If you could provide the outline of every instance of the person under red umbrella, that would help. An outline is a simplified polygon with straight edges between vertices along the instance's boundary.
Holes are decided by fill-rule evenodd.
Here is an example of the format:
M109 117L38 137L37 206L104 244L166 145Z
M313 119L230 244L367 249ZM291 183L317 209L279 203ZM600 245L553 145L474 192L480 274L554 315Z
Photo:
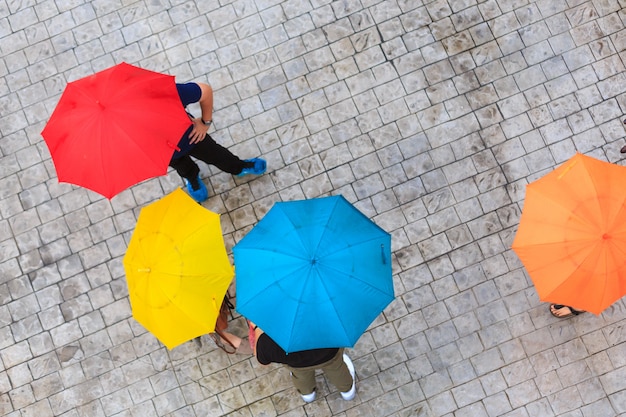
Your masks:
M238 176L242 176L250 174L259 175L266 171L266 161L260 158L242 160L227 149L214 141L208 133L208 129L212 123L213 103L213 91L209 84L192 82L181 84L177 83L176 87L184 108L193 103L199 103L201 111L201 116L196 118L189 114L193 124L184 134L178 143L178 148L172 157L170 164L185 181L189 194L199 203L208 199L208 191L200 177L200 169L191 157L198 159L223 171Z
M169 166L173 166L188 184L188 189L196 201L204 201L209 195L198 175L200 170L190 157L202 160L234 175L259 174L264 173L266 164L262 159L241 160L207 136L213 109L213 94L209 85L196 83L176 84L173 76L148 70L123 62L114 66L72 82L68 83L42 133L55 167L59 181L85 187L109 199L141 181L166 174ZM195 118L186 111L186 106L199 101L202 112L201 117Z

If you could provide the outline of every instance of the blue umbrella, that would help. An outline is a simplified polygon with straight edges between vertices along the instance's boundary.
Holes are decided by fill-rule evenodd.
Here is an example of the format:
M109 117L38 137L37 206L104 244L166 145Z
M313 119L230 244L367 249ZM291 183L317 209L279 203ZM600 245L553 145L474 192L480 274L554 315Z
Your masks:
M391 236L375 224L341 196L276 203L264 217L233 249L236 270L237 311L260 327L287 352L330 347L352 347L369 325L394 298L391 263Z

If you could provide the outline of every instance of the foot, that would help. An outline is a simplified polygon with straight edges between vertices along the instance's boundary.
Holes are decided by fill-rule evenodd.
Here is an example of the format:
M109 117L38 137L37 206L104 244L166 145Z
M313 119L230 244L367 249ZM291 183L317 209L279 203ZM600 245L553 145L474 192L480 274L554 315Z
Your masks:
M235 347L237 348L236 349L235 353L238 354L247 355L251 355L253 354L253 350L248 339L246 338L244 339L240 339L239 345Z
M232 342L231 341L224 338L220 335L216 333L210 333L210 335L215 343L217 347L218 347L228 354L232 354L236 353L236 348Z
M243 339L231 333L226 332L222 332L223 336L218 334L219 340L218 346L222 347L223 346L228 348L224 349L228 353L233 354L231 353L246 355L250 355L254 353L247 338Z
M236 177L241 177L250 174L259 175L263 174L266 170L266 162L264 159L256 158L244 160L244 167L242 171Z
M354 399L356 394L355 373L355 369L353 364L350 358L344 352L343 356L343 360L346 364L352 377L353 383L352 381L352 386L350 390L346 392L340 392L343 399L348 401Z
M187 189L190 195L196 202L201 203L208 199L208 191L206 187L198 175L196 179L189 181L191 180L184 179Z
M550 304L550 311L553 316L559 318L565 318L578 315L584 312L583 310L577 310L573 308L568 306L555 304Z
M624 146L620 149L620 153L626 153L626 146Z
M308 394L301 394L302 399L307 403L310 403L315 400L316 396L316 392L315 389L312 393Z

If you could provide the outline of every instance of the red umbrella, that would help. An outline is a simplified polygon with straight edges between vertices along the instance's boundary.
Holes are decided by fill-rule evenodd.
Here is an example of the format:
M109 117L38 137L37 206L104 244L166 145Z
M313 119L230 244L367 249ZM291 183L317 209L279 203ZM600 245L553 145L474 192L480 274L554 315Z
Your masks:
M136 67L126 63L121 64L68 84L42 133L53 159L59 181L79 185L92 190L110 199L123 190L145 179L166 174L169 162L179 140L191 124L177 93L174 77Z

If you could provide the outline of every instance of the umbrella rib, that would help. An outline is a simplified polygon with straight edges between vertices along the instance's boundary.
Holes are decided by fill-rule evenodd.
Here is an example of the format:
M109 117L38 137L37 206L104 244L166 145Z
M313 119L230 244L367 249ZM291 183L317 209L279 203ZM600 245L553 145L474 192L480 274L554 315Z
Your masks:
M339 199L336 199L333 206L328 215L328 218L326 224L327 225L323 228L323 232L320 237L313 253L317 254L320 246L324 240L324 238L331 230L327 227L328 223L328 219L330 219L334 217L339 205L339 203L343 200ZM352 205L352 207L357 213L362 214L357 210Z
M278 248L267 249L265 248L254 248L254 251L259 252L270 254L277 254L290 257L299 260L304 260L308 261L309 259L306 257L283 250L281 250Z
M351 245L347 245L337 250L334 250L333 255L339 254L353 249L354 248L359 246L365 244L372 242L376 242L380 241L380 237L379 236L375 236L370 238L361 240L356 244ZM382 254L381 252L381 257L383 264L385 264L390 261L386 257L383 252ZM381 246L383 246L382 243Z
M278 282L284 281L284 280L288 279L288 276L285 276L278 280L267 280L263 282L267 283L263 287L257 286L255 294L260 294L266 291L272 287ZM255 249L256 251L276 253L275 251L272 251L260 249ZM238 307L244 307L247 303L243 303L239 299ZM304 267L299 267L294 270L299 270ZM252 298L248 301L250 302L254 301L254 298ZM301 258L297 258L303 260L306 258ZM291 254L287 254L288 256L292 256ZM292 274L296 274L293 271ZM259 284L254 284L257 285Z
M301 303L298 303L296 310L295 308L294 316L294 320L291 320L288 331L290 336L289 339L289 347L293 343L292 339L294 335L294 331L293 330L296 324L296 322L295 318L298 317L301 310ZM301 289L299 294L298 299L302 299L303 296L307 287L307 285L303 285ZM311 280L310 279L310 275L309 273L308 280ZM308 281L307 284L311 282L309 281Z
M338 319L338 322L342 324L341 327L344 336L346 340L349 340L349 336L342 321ZM329 289L328 288L323 279L321 281L324 289L328 297L329 296L330 297ZM339 313L334 303L331 303L334 312L336 317L340 317ZM347 275L342 273L341 273L343 275ZM335 268L330 268L333 269Z
M388 295L381 289L364 280L358 276L356 275L351 275L337 268L335 268L331 266L325 266L325 267L334 271L340 275L354 279L372 289L383 295Z
M618 226L614 223L617 222L619 218L620 220L620 213L624 212L626 209L626 193L621 194L620 204L621 202L619 209L614 215L611 225L607 225L607 229L610 230L614 230Z
M348 274L336 268L328 266L326 267L334 271L339 275L348 278L354 279L361 283L365 284L369 288L375 291L380 295L389 295L379 288L373 286L357 276ZM342 323L341 327L344 334L344 336L347 340L351 339L343 323L340 319L338 323ZM331 293L328 287L325 282L322 278L321 282L325 291L327 296L330 297ZM339 312L336 307L335 304L331 303L336 316L340 317Z
M601 292L601 298L603 301L607 292L607 288L608 286L606 277L606 273L605 271L604 278L602 281ZM608 254L606 251L604 254L604 260L606 266L608 263Z
M596 198L595 197L595 202L598 207L597 208L601 211L600 209L601 205L599 199L598 200L599 194L599 192L594 175L592 175L591 169L587 167L589 165L586 162L589 160L582 159L582 164L586 166L586 168L584 171L588 178L593 188L593 194ZM608 220L603 218L602 220Z
M133 81L135 82L124 86L126 90L136 91L136 90L141 88L140 85L146 85L150 86L155 80L151 78L140 78ZM160 162L156 156L157 155L152 155L147 151L140 147L137 147L144 153L147 158L156 164ZM192 123L189 119L189 127L185 131L181 132L181 137L177 139L175 144L172 145L177 145L180 140L183 137L184 133L192 127ZM126 100L135 98L134 92L133 94L119 94ZM139 112L142 106L137 105L137 112ZM160 117L169 117L170 115L166 114ZM130 116L133 114L132 112L128 115ZM181 110L182 108L182 101L181 103Z
M560 284L553 288L550 294L551 294L565 286L567 284L567 280L563 279ZM581 271L581 266L589 259L589 255L588 255L580 262L581 263L574 268L574 272L579 271ZM559 261L563 261L568 259L567 257L563 257L559 259L556 260ZM573 272L568 275L569 276L573 275Z

